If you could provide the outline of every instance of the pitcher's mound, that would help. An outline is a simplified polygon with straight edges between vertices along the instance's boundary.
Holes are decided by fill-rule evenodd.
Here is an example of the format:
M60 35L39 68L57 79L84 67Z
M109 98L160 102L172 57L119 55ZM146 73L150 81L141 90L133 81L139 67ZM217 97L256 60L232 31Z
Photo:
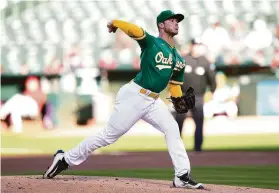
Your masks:
M196 190L177 188L172 188L172 181L153 180L141 179L129 178L107 177L67 176L60 176L53 179L44 179L40 176L2 176L2 192L6 193L64 193L68 192L75 193L135 193L151 193L158 192L162 193L177 192L196 192L194 193L203 192L221 192L225 193L246 192L254 193L275 192L279 191L274 190L251 188L217 185L205 184L206 189L202 190Z

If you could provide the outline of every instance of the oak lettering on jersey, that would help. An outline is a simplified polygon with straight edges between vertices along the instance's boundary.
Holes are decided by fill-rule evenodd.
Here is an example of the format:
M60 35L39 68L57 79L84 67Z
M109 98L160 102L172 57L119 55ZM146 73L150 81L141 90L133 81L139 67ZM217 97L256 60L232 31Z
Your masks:
M168 58L165 58L162 52L158 52L155 57L155 59L156 63L169 64L173 64L172 56L170 53Z

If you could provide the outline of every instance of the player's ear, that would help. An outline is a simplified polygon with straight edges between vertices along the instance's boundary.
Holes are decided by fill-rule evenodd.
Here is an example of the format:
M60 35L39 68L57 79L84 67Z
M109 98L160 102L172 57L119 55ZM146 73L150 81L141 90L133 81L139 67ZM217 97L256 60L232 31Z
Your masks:
M164 23L159 23L158 25L158 29L160 29L164 28Z

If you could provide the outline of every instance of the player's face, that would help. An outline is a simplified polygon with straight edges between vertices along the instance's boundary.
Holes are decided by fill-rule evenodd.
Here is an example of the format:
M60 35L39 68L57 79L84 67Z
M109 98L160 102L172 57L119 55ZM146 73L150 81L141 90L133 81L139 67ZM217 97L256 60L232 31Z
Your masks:
M179 29L178 20L174 18L170 18L172 19L169 19L165 21L164 22L164 31L172 36L174 36L178 34Z

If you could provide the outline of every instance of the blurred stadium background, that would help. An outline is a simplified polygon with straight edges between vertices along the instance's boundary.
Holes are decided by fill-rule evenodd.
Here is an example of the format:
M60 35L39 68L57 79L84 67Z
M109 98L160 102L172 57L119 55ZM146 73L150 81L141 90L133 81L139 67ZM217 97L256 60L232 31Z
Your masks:
M10 133L24 133L29 135L74 136L86 136L103 127L109 117L114 101L114 97L120 86L131 80L139 70L139 58L140 50L136 43L119 30L115 36L107 33L106 23L115 18L132 22L141 26L151 34L157 36L157 29L155 23L156 17L161 10L168 9L185 14L188 18L180 24L180 33L176 39L177 47L182 54L188 54L190 40L194 39L202 44L198 51L200 55L204 55L209 59L216 71L217 90L227 90L217 100L233 103L236 108L236 115L231 108L225 109L220 113L217 108L206 114L206 121L204 131L205 135L215 135L279 133L278 123L279 107L279 2L270 0L242 0L238 1L230 0L216 1L212 0L196 1L142 1L138 2L125 0L115 1L39 1L1 0L0 6L1 10L1 105L2 111L7 101L12 101L8 108L10 112L20 113L24 118L23 122L6 113L1 112L1 130L4 136ZM147 124L140 122L128 133L134 135L158 135L157 131L151 128ZM29 94L37 101L39 107L33 107L20 96ZM193 121L187 119L187 124L183 134L191 136L194 130ZM39 108L39 113L32 117L22 109L34 109ZM216 99L208 92L205 96L206 103ZM160 97L167 103L168 92L164 91ZM7 147L1 150L10 153Z
M177 47L182 54L188 54L190 40L194 39L202 44L198 50L199 54L207 56L216 72L217 90L224 94L215 96L208 92L205 95L205 105L215 100L221 105L227 103L233 104L233 108L213 108L206 116L204 128L204 150L278 151L279 145L279 1L267 0L237 0L164 1L160 0L148 1L76 1L72 0L54 1L38 1L0 0L1 16L1 106L0 110L1 124L1 157L18 155L51 154L60 148L67 150L75 145L85 137L92 134L102 128L108 119L112 109L116 93L121 86L132 79L139 70L139 58L140 50L136 43L119 30L115 35L107 33L106 23L113 19L122 19L139 25L153 35L158 35L155 23L156 17L161 10L168 9L185 14L188 18L180 24L180 33L176 39ZM276 167L262 168L257 167L235 170L235 168L229 168L227 175L214 167L211 172L205 173L205 168L196 169L198 177L208 183L247 185L270 188L279 188L274 176ZM113 145L100 150L96 153L126 151L166 151L164 140L160 133L144 122L139 121L127 134ZM183 138L187 151L192 151L194 126L191 118L187 118ZM14 168L14 173L20 164L7 158L4 162L6 167ZM164 176L161 172L151 178L169 179L170 175L169 169ZM167 103L168 92L164 91L160 97ZM139 173L138 177L145 177L150 169ZM31 96L37 103L31 103L27 96ZM199 160L198 155L190 154L191 158ZM33 162L36 167L45 167ZM133 171L128 176L137 176ZM267 156L255 157L259 160ZM207 153L202 160L207 160ZM6 174L13 170L6 169ZM255 171L262 174L255 176ZM252 180L244 182L244 178ZM110 170L106 175L112 175ZM117 171L113 175L118 176Z

